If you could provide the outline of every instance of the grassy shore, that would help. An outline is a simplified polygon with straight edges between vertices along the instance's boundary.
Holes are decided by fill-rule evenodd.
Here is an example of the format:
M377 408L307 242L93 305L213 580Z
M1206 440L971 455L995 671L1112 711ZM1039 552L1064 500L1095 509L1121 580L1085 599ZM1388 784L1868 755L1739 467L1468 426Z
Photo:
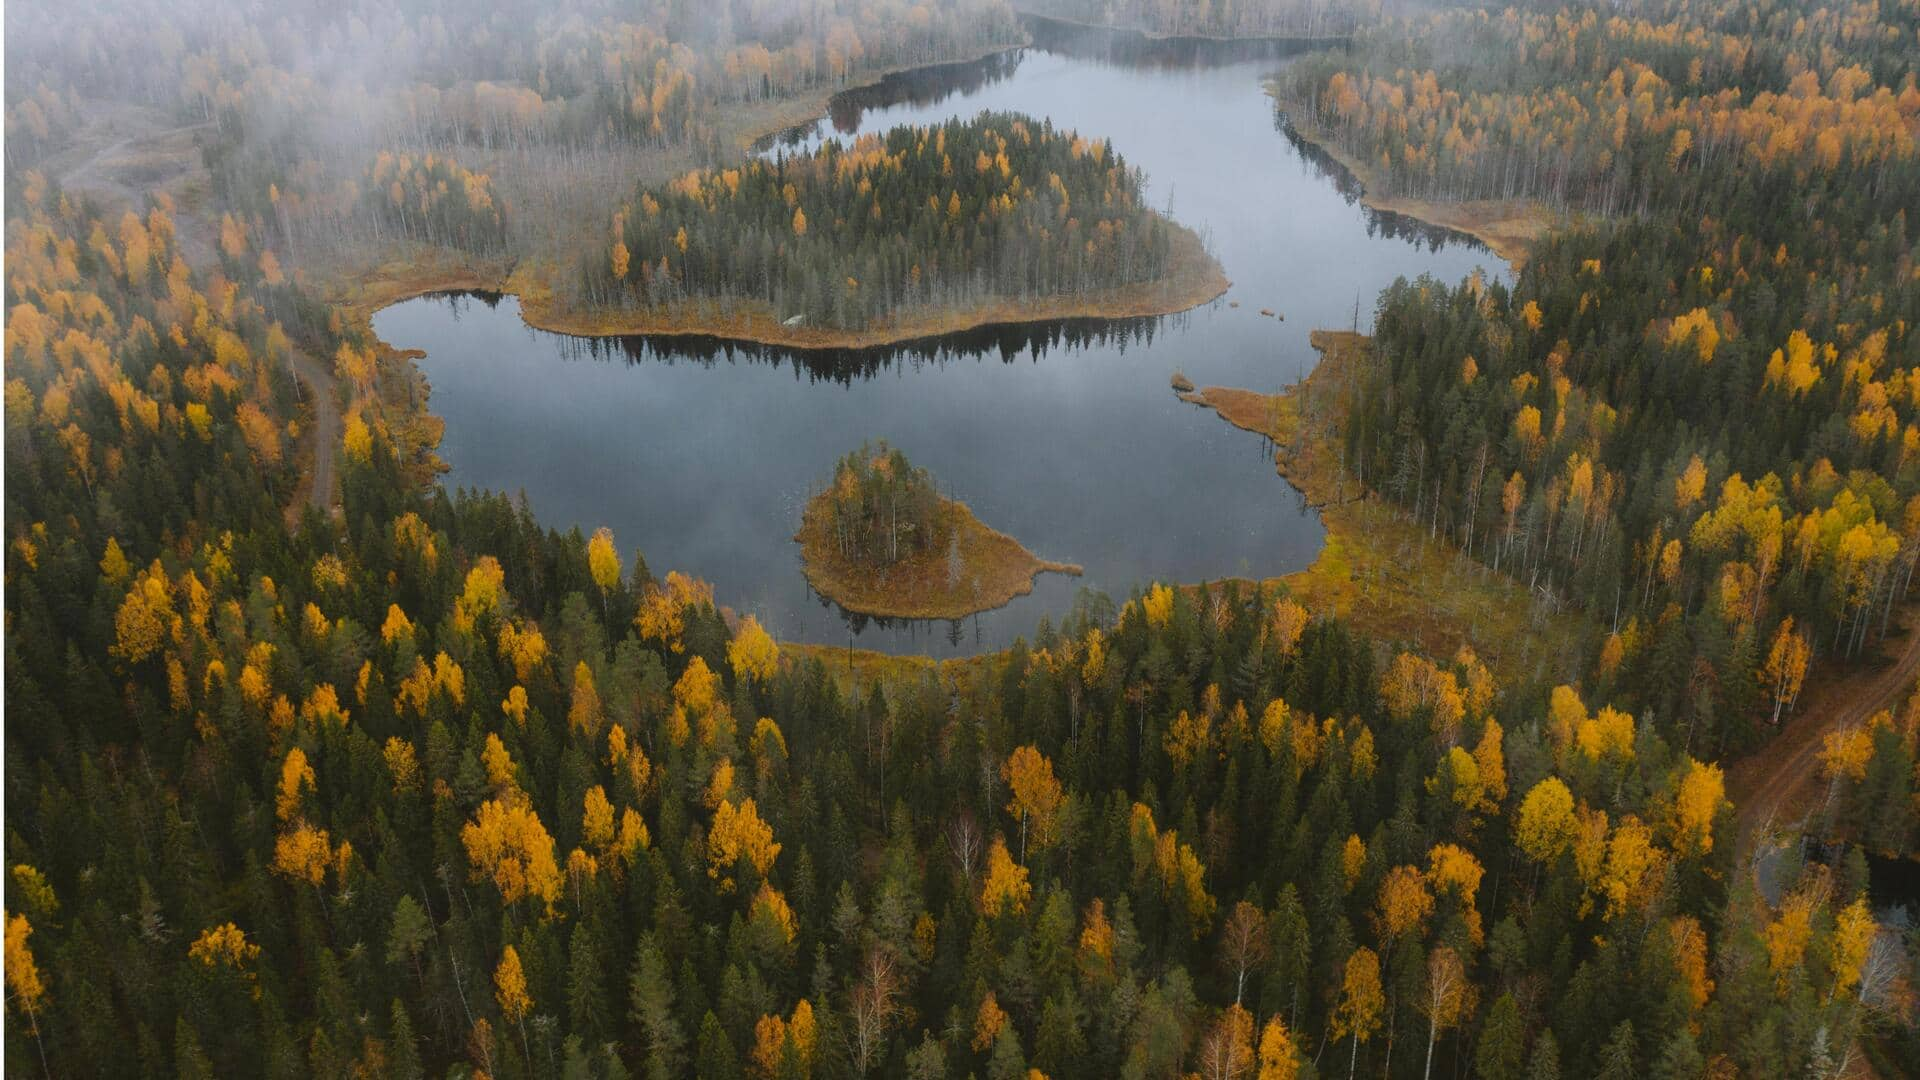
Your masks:
M1585 650L1598 641L1598 629L1579 614L1539 610L1523 585L1496 574L1365 488L1347 473L1343 459L1342 386L1370 359L1371 339L1353 333L1320 330L1311 339L1324 358L1307 380L1279 394L1210 386L1181 396L1184 400L1212 409L1231 423L1274 440L1278 472L1300 489L1319 512L1327 534L1324 548L1311 567L1280 579L1294 596L1316 613L1336 614L1380 639L1414 645L1431 655L1446 656L1466 642L1505 680L1571 676Z
M349 273L327 274L319 283L324 297L354 324L366 325L380 309L405 300L432 293L464 291L505 292L514 269L514 261L505 257L490 259L427 245L406 245L395 248L385 261Z
M808 502L796 540L801 544L803 571L813 589L852 612L884 618L955 619L1002 606L1032 590L1033 577L1047 571L1077 576L1083 572L1078 565L1039 559L1011 537L981 523L964 503L947 499L939 501L937 532L952 537L951 544L914 554L883 570L842 557L828 531L825 494Z
M1522 199L1443 201L1411 198L1381 194L1387 187L1373 166L1342 148L1337 141L1296 118L1292 124L1295 135L1324 151L1357 179L1363 188L1362 203L1377 211L1396 214L1472 236L1517 270L1523 266L1532 247L1556 222L1559 216L1538 202Z

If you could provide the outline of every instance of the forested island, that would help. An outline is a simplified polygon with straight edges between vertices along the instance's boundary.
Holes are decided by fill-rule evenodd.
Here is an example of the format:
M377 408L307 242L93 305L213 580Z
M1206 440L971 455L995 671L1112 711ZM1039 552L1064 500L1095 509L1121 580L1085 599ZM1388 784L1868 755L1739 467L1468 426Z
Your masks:
M1143 205L1141 177L1107 143L1018 115L985 113L931 127L903 126L847 144L831 139L811 153L691 172L661 187L643 188L614 215L610 243L580 256L574 286L524 295L526 316L533 325L576 333L693 332L797 345L867 345L985 324L1071 316L1138 316L1181 310L1217 296L1228 283L1196 236Z
M796 541L801 544L804 573L815 590L851 612L884 618L953 619L998 607L1031 590L1033 577L1045 571L1079 576L1077 565L1039 559L1012 538L981 523L965 504L939 495L930 474L884 441L865 445L838 461L830 483L807 502Z

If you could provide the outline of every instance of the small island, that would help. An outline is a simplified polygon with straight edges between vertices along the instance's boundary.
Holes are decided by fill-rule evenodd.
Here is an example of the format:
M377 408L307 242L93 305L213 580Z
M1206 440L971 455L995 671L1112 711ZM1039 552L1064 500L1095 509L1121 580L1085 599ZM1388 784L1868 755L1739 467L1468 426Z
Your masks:
M520 267L515 285L529 324L570 334L704 334L798 347L868 347L979 326L1079 316L1116 318L1170 314L1210 301L1231 284L1198 236L1145 204L1145 178L1102 139L1091 139L1015 113L984 113L931 126L901 126L846 142L830 139L813 150L687 173L665 185L638 188L615 214L605 240L583 245L573 267Z
M838 461L830 484L808 501L796 539L801 546L803 572L814 590L851 612L884 618L955 619L1001 606L1031 591L1034 577L1045 571L1080 576L1080 566L1040 559L1011 537L980 522L965 504L939 495L927 470L912 466L902 452L883 442L867 444Z

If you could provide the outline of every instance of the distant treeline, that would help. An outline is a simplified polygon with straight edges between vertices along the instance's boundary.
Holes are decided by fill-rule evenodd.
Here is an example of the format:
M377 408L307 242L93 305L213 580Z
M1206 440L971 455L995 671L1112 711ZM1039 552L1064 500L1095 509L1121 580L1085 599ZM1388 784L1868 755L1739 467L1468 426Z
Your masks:
M1379 0L1130 0L1020 0L1020 10L1090 25L1142 31L1161 36L1241 37L1294 35L1315 36L1347 33L1355 27L1378 21L1384 5Z

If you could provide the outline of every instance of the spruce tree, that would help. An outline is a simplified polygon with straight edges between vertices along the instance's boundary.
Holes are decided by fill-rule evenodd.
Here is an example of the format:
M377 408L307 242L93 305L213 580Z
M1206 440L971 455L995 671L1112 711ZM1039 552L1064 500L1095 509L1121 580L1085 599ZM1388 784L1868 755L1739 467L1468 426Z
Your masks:
M397 1080L421 1080L424 1074L419 1055L418 1042L406 1007L400 999L396 998L391 1003L391 1016L387 1050L387 1058L391 1074Z
M1481 1080L1522 1080L1525 1055L1525 1028L1516 1002L1511 993L1502 993L1490 1008L1483 1023L1474 1057L1475 1075Z
M736 1053L718 1017L710 1009L704 1016L698 1035L695 1074L698 1080L740 1080L741 1073Z

